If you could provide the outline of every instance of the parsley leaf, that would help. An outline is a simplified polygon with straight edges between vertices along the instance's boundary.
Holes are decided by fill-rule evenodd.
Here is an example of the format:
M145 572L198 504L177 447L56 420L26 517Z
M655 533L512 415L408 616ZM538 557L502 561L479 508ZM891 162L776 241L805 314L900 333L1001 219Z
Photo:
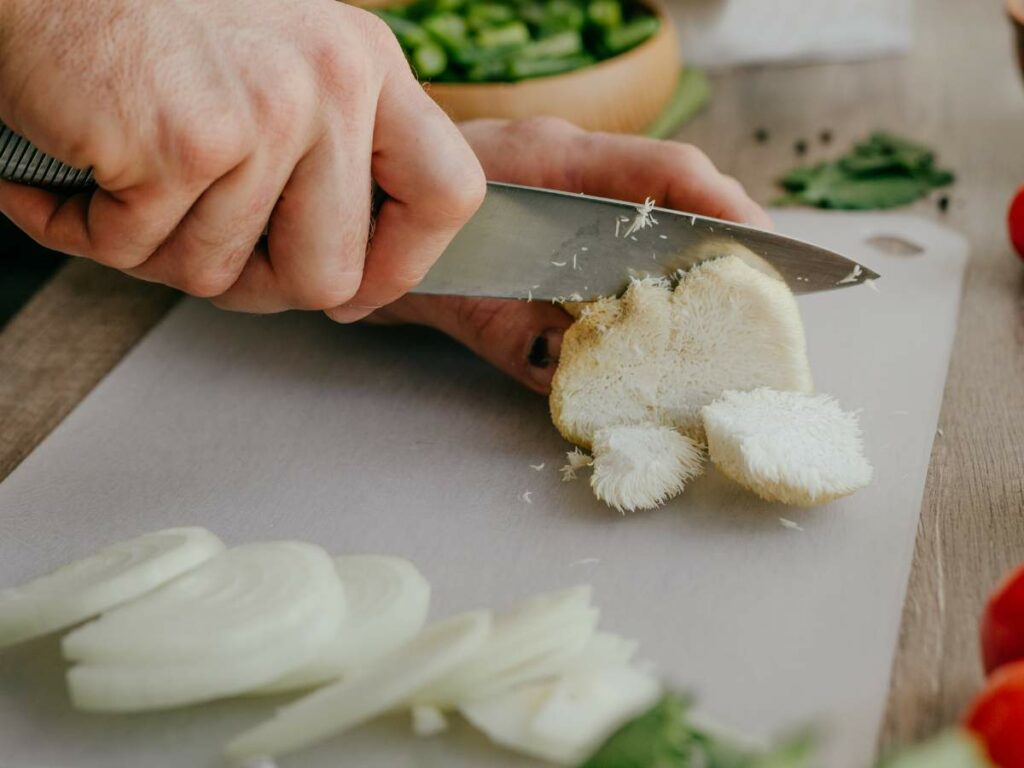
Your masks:
M691 765L688 756L693 747L694 735L686 719L687 700L676 694L667 694L654 707L620 727L605 743L581 768L676 768Z
M581 768L809 768L813 739L806 733L766 753L750 750L694 725L688 718L689 700L679 694L669 693L649 710L623 725L605 743Z
M779 182L788 194L776 203L783 204L804 204L824 208L867 210L897 207L914 201L928 194L932 189L952 183L955 177L951 172L935 167L935 154L926 147L888 133L876 132L866 140L859 143L848 153L833 161L798 167L787 173Z

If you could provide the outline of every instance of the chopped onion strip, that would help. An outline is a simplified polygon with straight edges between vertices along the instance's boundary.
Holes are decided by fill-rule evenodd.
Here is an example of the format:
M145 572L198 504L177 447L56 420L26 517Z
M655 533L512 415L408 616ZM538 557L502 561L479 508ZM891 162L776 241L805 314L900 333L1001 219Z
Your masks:
M223 543L211 532L198 526L162 530L112 545L91 556L68 564L51 573L20 586L0 591L0 647L66 628L153 590L168 581L198 566L224 549Z
M356 726L409 700L417 690L436 680L471 656L484 642L490 630L490 615L485 612L474 612L456 616L428 627L417 639L381 660L372 669L320 689L280 709L274 717L236 737L225 748L226 755L237 762L256 757L274 756L300 749Z

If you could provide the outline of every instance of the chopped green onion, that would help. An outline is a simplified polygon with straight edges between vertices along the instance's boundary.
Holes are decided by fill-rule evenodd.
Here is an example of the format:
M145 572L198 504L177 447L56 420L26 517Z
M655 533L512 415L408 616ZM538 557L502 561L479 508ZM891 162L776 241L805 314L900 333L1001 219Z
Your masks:
M516 59L511 61L509 65L509 74L512 79L516 80L560 74L587 66L595 61L592 56L585 54L555 58L531 59Z
M562 57L577 54L583 52L583 42L580 33L575 29L555 34L527 44L523 46L514 53L517 59L537 59Z
M658 29L659 19L639 0L414 0L410 5L375 12L394 32L418 77L439 82L490 82L514 80L564 72L616 55L641 43Z
M466 16L466 21L471 28L478 29L514 21L516 17L516 11L511 6L495 3L476 3L469 6Z
M433 77L443 72L447 67L448 60L444 49L436 43L430 42L414 48L411 57L413 66L419 78L424 79Z
M481 29L476 33L475 42L480 48L497 48L507 46L514 46L529 42L530 34L526 25L521 20L507 24Z
M587 15L589 20L594 24L604 29L608 29L620 26L623 20L622 5L616 0L591 0L587 6Z
M483 60L471 66L467 71L467 79L471 82L491 82L504 80L508 78L508 65L507 61L501 58L487 60Z
M655 16L648 16L638 18L621 26L604 30L603 43L609 54L614 55L624 52L636 46L650 38L658 29L661 21Z
M419 19L431 14L457 11L465 5L466 0L416 0L418 1L406 7L406 13L409 17Z
M550 33L573 29L578 30L583 28L586 19L583 7L569 0L550 0L547 6L543 20L540 25L541 32Z
M423 28L428 32L443 46L449 50L458 49L466 45L467 37L467 25L465 20L460 16L454 13L447 12L427 16L421 23Z

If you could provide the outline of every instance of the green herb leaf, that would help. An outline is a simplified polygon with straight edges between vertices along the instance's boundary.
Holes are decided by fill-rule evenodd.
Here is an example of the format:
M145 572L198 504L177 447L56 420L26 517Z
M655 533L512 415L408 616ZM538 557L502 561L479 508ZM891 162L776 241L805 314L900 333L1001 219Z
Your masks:
M739 745L732 740L696 727L688 718L689 699L675 693L668 693L648 711L622 726L605 743L581 768L809 768L813 747L813 739L809 733L802 734L771 751L761 752Z
M686 719L687 701L678 695L669 693L665 696L654 707L621 727L605 743L581 768L682 768L690 765L689 756L694 735Z
M884 132L876 132L866 140L859 143L847 154L832 161L794 168L779 180L779 185L789 193L783 200L788 204L800 203L826 208L866 210L890 208L910 203L924 196L933 189L954 182L952 172L935 167L935 154L926 147Z
M818 174L802 191L803 200L823 208L858 210L887 209L910 203L927 194L931 186L926 181L910 176L849 177L833 166Z

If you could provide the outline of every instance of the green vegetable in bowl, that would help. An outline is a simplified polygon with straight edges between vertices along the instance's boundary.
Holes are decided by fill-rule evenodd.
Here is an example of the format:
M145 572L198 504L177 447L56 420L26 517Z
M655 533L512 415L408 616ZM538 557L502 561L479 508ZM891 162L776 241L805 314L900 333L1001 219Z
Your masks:
M517 19L517 15L511 6L498 3L486 2L480 2L468 6L465 16L466 22L470 28L477 30L496 25L514 21Z
M423 29L448 51L456 51L467 44L467 22L463 17L451 12L443 12L426 17L421 23Z
M431 42L418 46L412 51L411 62L419 78L431 78L441 73L447 68L447 56L444 49L436 43Z
M587 6L587 17L594 24L604 29L612 29L622 25L622 7L618 0L591 0Z
M658 31L661 20L637 0L417 0L411 5L375 11L394 32L419 79L446 82L507 82L570 72L625 52L643 43Z
M517 80L559 74L584 67L595 62L594 58L588 55L578 55L580 56L557 57L534 59L514 59L509 66L509 73L512 79Z
M632 48L652 35L658 30L659 20L655 17L649 16L639 18L626 24L605 29L602 40L604 46L610 55L616 55Z
M476 44L482 48L499 48L510 49L528 43L530 39L530 33L525 23L518 21L513 21L499 26L490 26L478 30L474 37Z
M583 41L579 31L568 30L536 41L531 42L521 47L517 52L517 59L522 60L568 57L572 57L583 52Z

